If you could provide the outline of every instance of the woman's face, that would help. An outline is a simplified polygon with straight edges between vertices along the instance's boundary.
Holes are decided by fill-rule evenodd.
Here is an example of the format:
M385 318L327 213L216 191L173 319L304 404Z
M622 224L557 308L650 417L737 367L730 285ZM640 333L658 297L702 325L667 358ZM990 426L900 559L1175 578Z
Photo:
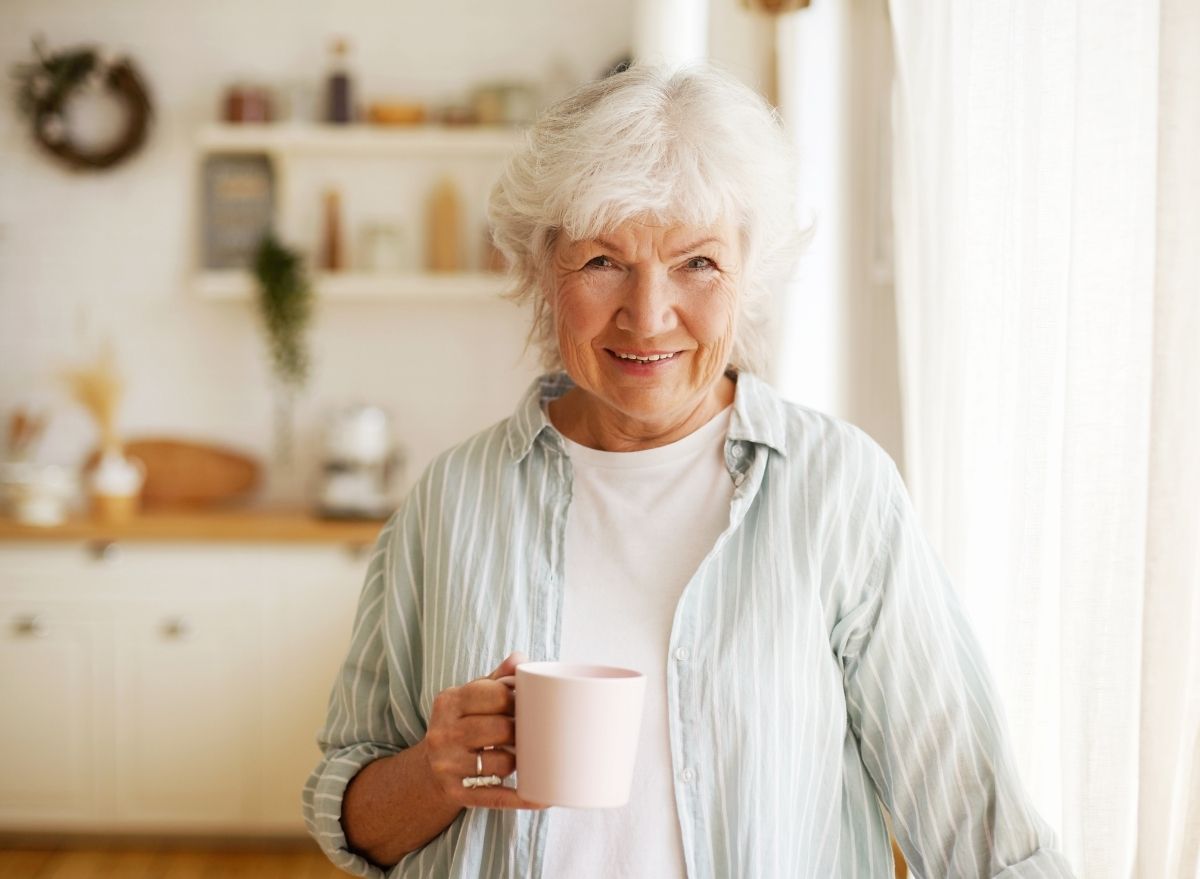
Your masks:
M630 221L594 240L556 240L553 255L553 293L551 302L562 359L570 378L613 416L651 426L680 421L707 403L726 369L735 332L740 292L741 244L737 227L727 222L713 226L661 225Z

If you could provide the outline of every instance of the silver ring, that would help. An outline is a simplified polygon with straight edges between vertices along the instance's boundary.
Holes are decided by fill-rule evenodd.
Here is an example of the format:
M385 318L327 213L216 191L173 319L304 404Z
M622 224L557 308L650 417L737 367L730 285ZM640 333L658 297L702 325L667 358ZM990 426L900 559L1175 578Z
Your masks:
M492 749L487 747L476 751L476 776L463 778L462 784L464 788L492 787L502 785L502 779L496 774L484 776L483 771L483 751Z

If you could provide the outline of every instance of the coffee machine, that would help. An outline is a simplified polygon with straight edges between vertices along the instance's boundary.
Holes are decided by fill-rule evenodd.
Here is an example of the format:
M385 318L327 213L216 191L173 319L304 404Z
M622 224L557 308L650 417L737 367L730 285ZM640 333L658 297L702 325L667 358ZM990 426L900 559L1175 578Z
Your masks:
M394 492L403 458L393 441L389 417L383 409L370 405L356 404L341 408L330 417L325 434L317 508L319 515L327 518L348 519L386 519L399 502Z

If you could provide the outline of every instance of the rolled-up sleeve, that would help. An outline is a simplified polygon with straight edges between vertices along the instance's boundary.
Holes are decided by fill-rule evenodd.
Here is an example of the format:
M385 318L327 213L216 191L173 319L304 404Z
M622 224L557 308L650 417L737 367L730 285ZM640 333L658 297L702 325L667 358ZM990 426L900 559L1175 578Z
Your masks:
M416 744L424 736L424 723L418 711L416 663L420 650L417 605L419 589L420 554L415 500L410 499L396 512L383 529L373 549L356 614L350 648L332 689L326 722L316 739L324 755L304 786L302 801L307 829L334 864L343 870L358 876L384 877L384 872L350 849L341 823L342 803L347 785L365 765Z
M1073 877L1070 865L1057 850L1053 831L1032 808L1010 752L1003 713L981 651L942 564L925 537L899 475L892 464L886 469L891 486L879 516L880 542L863 599L841 622L845 647L842 657L848 718L864 764L892 818L895 836L915 874L942 877Z

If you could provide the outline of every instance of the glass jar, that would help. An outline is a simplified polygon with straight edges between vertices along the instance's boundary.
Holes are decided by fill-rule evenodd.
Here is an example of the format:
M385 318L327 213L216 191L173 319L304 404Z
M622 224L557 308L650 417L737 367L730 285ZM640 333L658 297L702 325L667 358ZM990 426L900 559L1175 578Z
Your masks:
M402 225L391 222L377 221L365 223L360 229L360 250L363 271L374 273L393 274L402 273L410 269L404 257L404 234Z

